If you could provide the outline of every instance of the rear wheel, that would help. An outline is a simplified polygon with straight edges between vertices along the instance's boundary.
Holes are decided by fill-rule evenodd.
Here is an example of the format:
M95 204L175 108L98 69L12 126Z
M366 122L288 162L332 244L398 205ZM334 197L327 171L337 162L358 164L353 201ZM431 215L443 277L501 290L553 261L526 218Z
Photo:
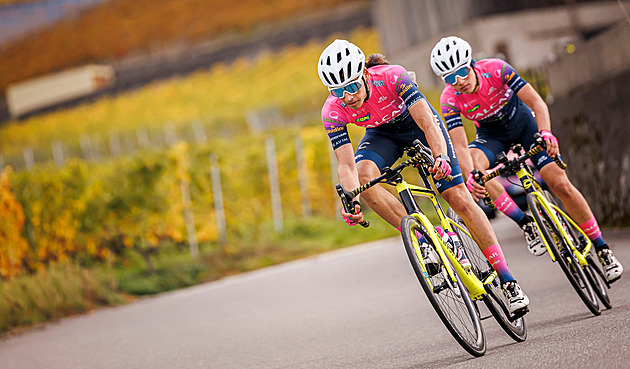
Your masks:
M501 328L513 339L518 342L524 341L527 336L527 330L524 318L511 319L508 309L508 303L506 298L502 291L498 277L497 277L488 284L484 284L487 294L483 300L491 314L492 314ZM450 207L447 211L447 216L464 229L465 231L457 227L453 227L471 263L471 270L481 281L494 272L487 259L473 239L470 236L463 220Z
M427 297L437 314L454 338L466 351L475 356L482 356L486 350L486 344L484 334L476 307L473 303L465 287L457 275L454 281L448 276L443 260L438 257L436 266L428 269L418 240L418 234L422 234L429 243L429 247L436 251L428 236L427 232L420 222L411 216L405 216L401 223L401 234L406 251L415 273Z
M527 201L530 209L535 220L559 265L579 296L592 313L597 316L601 314L601 309L598 303L597 297L588 277L576 258L573 251L569 245L569 241L563 238L556 224L551 220L551 216L541 204L539 199L531 194L527 194Z
M608 293L609 285L606 280L603 271L601 270L599 262L596 262L597 258L594 248L592 247L586 257L589 266L583 268L586 276L602 304L607 309L613 308L612 307ZM587 243L587 241L582 233L562 214L558 212L558 217L573 238L577 244L578 249L583 250ZM559 201L550 192L545 191L548 200L555 205L558 206Z

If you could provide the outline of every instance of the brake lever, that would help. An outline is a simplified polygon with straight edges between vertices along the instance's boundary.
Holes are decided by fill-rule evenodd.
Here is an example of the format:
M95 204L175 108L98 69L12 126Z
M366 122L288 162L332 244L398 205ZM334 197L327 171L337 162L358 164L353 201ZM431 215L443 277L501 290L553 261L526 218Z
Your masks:
M346 190L341 183L337 183L335 188L341 200L343 208L347 212L351 214L355 214L355 212L352 193ZM361 221L363 222L357 223L366 228L371 224L366 220Z
M484 186L484 182L482 173L477 169L473 169L471 172L472 176L473 176L473 180L482 186ZM493 201L490 197L488 192L486 190L483 199L485 203L490 209L495 210L497 209L496 206Z

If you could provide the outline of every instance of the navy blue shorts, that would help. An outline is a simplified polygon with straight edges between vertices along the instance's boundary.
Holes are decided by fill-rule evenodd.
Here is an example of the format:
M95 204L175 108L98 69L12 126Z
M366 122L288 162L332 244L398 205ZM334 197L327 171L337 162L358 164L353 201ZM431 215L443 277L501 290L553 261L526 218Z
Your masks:
M391 167L397 160L403 156L405 148L412 146L415 139L418 139L429 148L429 146L424 133L410 116L403 121L392 124L386 124L373 128L367 129L355 154L355 161L369 160L375 163L381 171L385 167ZM442 179L436 182L436 188L440 193L459 184L463 183L461 170L451 141L444 124L438 115L441 130L447 144L448 154L450 158L452 171L451 175L453 179L450 183Z
M495 167L498 163L495 155L501 152L507 152L511 145L518 143L522 145L525 150L529 150L535 142L534 134L538 132L538 128L533 111L519 99L519 106L515 115L512 119L506 122L505 126L496 129L492 129L481 127L477 128L477 132L476 139L469 144L469 148L477 148L484 152L490 164L489 168ZM539 170L546 165L554 161L545 150L530 158L532 162Z

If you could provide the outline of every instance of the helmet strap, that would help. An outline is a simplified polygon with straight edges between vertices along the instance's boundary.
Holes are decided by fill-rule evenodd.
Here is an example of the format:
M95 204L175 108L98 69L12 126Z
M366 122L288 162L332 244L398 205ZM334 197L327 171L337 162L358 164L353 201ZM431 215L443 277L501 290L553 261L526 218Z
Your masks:
M364 99L364 103L367 102L370 96L370 90L366 79L364 74L364 76L362 77L364 85L366 88L366 98Z

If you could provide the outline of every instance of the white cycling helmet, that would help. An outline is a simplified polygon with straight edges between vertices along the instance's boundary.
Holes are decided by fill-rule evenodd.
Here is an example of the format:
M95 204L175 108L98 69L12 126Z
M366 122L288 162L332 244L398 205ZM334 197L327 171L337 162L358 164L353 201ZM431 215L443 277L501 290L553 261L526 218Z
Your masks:
M442 38L434 47L431 53L430 62L432 68L435 74L441 77L452 72L465 65L470 64L472 52L471 48L468 42L456 36L449 36L451 37Z
M342 87L349 83L358 79L363 73L365 66L365 56L359 47L345 40L338 39L333 42L324 50L320 56L318 64L318 74L323 84L329 88L335 88Z

